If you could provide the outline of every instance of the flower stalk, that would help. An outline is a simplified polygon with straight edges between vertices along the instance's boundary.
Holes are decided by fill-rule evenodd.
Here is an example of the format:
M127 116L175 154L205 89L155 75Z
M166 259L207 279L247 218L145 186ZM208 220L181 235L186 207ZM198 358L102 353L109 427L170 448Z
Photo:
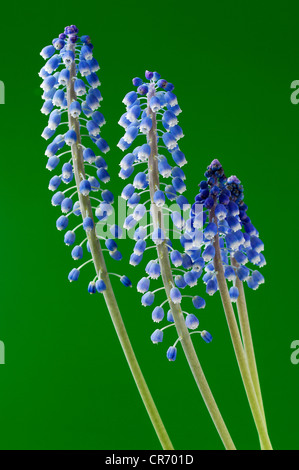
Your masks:
M157 250L163 283L166 293L169 305L172 312L175 324L180 341L192 373L218 432L226 449L231 450L235 449L234 445L211 391L199 361L188 331L180 305L172 301L170 293L171 289L174 285L174 281L170 264L168 251L166 241L157 245ZM148 114L152 121L152 127L148 134L148 145L150 145L151 152L148 158L149 182L151 201L151 206L154 229L161 229L163 232L163 218L161 209L154 203L154 194L160 187L158 165L157 125L156 118L156 114L149 105L150 100L155 96L155 89L154 84L150 84L148 95Z
M251 364L251 371L249 367L248 357L245 353L230 296L225 278L219 240L218 230L215 235L213 244L215 249L215 254L213 261L217 282L229 330L238 364L252 413L258 432L262 448L266 450L272 450L272 448L267 429L264 412L258 399L257 385L254 385L254 379L252 375L253 364ZM249 333L248 330L249 324L245 319L244 302L239 302L239 307L242 318L243 333L247 341L247 351L252 359L251 346L249 352L248 347ZM215 207L213 206L209 212L209 220L217 225L217 218L215 214Z
M246 392L251 409L258 432L262 448L266 450L272 450L271 443L268 434L266 426L264 414L260 405L247 359L241 339L239 330L232 305L224 274L219 241L218 232L215 236L214 241L215 255L213 261L218 285L225 314L238 364ZM212 208L210 212L210 221L216 221L217 219L215 215L214 208Z
M87 236L95 268L96 272L104 282L106 286L103 295L122 348L135 381L145 406L162 446L166 450L173 450L172 444L151 395L138 363L132 347L121 315L118 306L112 286L110 281L100 243L96 235L95 226L92 230L88 232ZM77 143L73 144L71 148L72 152L74 172L77 188L79 188L81 181L85 179L85 173L81 143L79 120L71 116L68 111L69 125L70 129L74 129L78 137ZM84 196L78 192L81 212L83 217L91 217L93 220L93 215L89 196ZM68 110L71 103L76 100L76 95L74 91L75 65L73 62L70 72L70 81L67 90Z
M76 56L77 28L73 26L66 28L66 34L61 35L59 46L62 51L62 56L67 63L67 67L60 73L67 77L66 90L66 105L68 113L68 133L63 137L66 142L67 135L71 136L68 145L71 145L72 163L71 171L74 175L79 201L74 211L77 215L81 214L90 252L97 276L99 285L98 291L102 292L115 329L124 353L138 389L151 421L164 450L173 450L172 444L159 414L137 360L123 321L110 280L99 238L96 233L96 227L89 194L90 185L86 178L84 163L83 148L81 138L79 115L81 110L74 84L77 77L77 67L74 59ZM62 231L67 225L66 217L61 217L57 227ZM79 70L84 68L90 70L87 61L79 60ZM70 281L78 279L78 270L74 269L69 276ZM84 45L81 50L85 48L86 57L92 56L90 47ZM67 237L67 244L72 244L74 240L73 232ZM89 99L92 104L96 103L95 96L90 94ZM86 79L98 81L91 73ZM55 190L59 183L55 180L51 184ZM126 286L130 285L129 279L124 276ZM79 108L78 115L73 111L75 106ZM107 174L102 171L101 175L107 179ZM57 64L59 64L60 57L56 57ZM91 126L95 127L95 123L89 122ZM63 42L68 34L67 43ZM43 54L48 53L49 47ZM55 154L56 147L52 146ZM89 37L85 42L89 44ZM52 152L52 148L46 152ZM95 178L92 183L96 183ZM49 103L49 109L52 109Z
M265 422L266 424L266 419L264 409L263 402L256 361L252 337L247 306L244 289L243 283L238 279L236 279L236 286L239 291L239 296L237 300L237 308L239 321L241 330L241 334L244 347L244 350L248 364L251 376L259 404ZM232 260L232 265L238 268L238 264Z
M192 238L194 238L198 228L202 229L204 250L202 255L208 263L205 267L206 272L202 278L206 286L206 292L210 295L214 295L219 289L236 356L243 381L258 432L262 449L272 449L268 434L262 400L254 354L243 285L245 281L250 289L255 290L265 282L264 277L256 267L261 268L267 263L263 254L264 244L259 237L259 233L252 223L247 213L248 207L244 202L244 191L240 180L234 175L227 178L219 160L214 159L208 167L204 175L207 179L199 183L199 192L196 196L189 224L194 229ZM236 302L239 316L242 338L240 334L232 302ZM203 221L197 220L196 212L198 208L203 208ZM232 282L232 287L228 290L227 282ZM250 263L255 269L246 265Z

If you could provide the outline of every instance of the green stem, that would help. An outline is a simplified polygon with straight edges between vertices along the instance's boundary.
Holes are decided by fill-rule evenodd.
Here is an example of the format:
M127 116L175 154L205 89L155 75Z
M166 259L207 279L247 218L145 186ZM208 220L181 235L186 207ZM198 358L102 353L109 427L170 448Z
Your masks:
M116 300L107 270L103 254L99 240L96 235L95 224L94 229L87 233L88 240L96 272L105 283L106 289L103 294L115 329L124 353L142 399L161 444L164 450L173 450L172 444L157 409L138 363L131 344L121 315ZM74 129L77 135L77 143L71 146L74 172L79 199L82 218L91 217L94 222L94 219L89 196L84 196L80 193L79 188L80 182L86 177L85 173L81 140L79 120L71 116L68 111L69 128ZM74 89L74 79L76 75L75 65L74 62L70 69L70 80L67 89L67 94L68 110L71 103L77 98ZM69 48L74 51L74 45L70 45Z
M258 374L254 350L250 326L243 284L237 277L236 286L239 292L239 296L237 300L237 306L238 314L241 330L242 340L243 338L244 349L250 372L253 383L259 404L265 423L266 421L262 397ZM237 264L233 259L232 264L236 267L238 267L238 262Z
M259 436L262 448L266 450L272 450L272 448L265 423L256 394L243 346L234 312L230 298L224 273L219 242L219 237L218 233L215 237L214 242L215 251L214 264L219 289L226 317L238 364L245 389ZM210 220L216 220L213 208L210 212Z
M157 245L157 250L161 271L162 278L168 300L169 305L172 312L175 324L180 341L194 378L218 432L226 449L235 451L235 447L209 386L199 361L187 328L181 308L179 304L174 304L170 297L170 290L174 285L174 281L170 264L167 246L165 241ZM153 197L156 189L160 187L157 156L158 155L157 140L157 129L156 114L152 112L148 105L148 113L151 117L152 121L152 127L148 135L148 142L151 147L151 154L148 161L149 175L149 183L151 199L151 205L154 228L161 228L163 232L163 221L161 209L156 206L153 201ZM154 86L150 84L150 90L148 94L148 104L155 91Z

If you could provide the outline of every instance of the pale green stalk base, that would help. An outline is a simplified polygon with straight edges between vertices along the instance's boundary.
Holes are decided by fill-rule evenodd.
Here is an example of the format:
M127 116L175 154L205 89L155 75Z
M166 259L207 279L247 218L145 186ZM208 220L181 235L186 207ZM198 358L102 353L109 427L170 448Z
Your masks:
M214 259L214 265L219 289L226 317L237 360L248 399L254 419L258 432L262 448L266 450L272 450L272 448L265 423L264 417L259 404L249 368L245 354L238 327L228 290L223 268L219 243L219 237L217 233L214 241L214 245L216 253ZM210 220L217 219L212 209L210 215Z
M235 451L235 447L208 384L202 369L188 331L180 305L173 303L170 297L170 290L174 285L174 281L170 264L168 250L165 241L157 245L157 249L163 282L169 305L173 314L175 325L186 357L193 375L218 432L226 449ZM159 177L157 155L158 155L156 114L148 107L148 111L152 120L152 128L148 135L148 142L151 147L151 154L148 161L149 175L149 184L150 190L152 215L154 228L160 227L163 232L163 220L161 210L154 204L153 199L155 190L159 188ZM148 95L148 102L155 93L154 85L150 85L150 91Z
M266 425L266 421L263 403L260 385L257 368L253 344L249 319L247 308L243 283L237 278L236 282L236 286L239 291L239 296L237 300L237 306L238 314L241 330L242 340L243 338L244 349L250 372L253 383L256 393L259 404L265 423ZM236 262L231 264L236 265Z
M99 277L105 282L106 288L104 292L104 297L113 323L120 342L138 389L142 399L161 444L164 450L173 450L172 444L154 402L138 363L125 328L110 281L100 243L97 237L94 223L94 229L87 233L88 240L96 272ZM77 135L77 143L72 145L72 153L74 173L79 197L81 214L83 218L90 217L94 220L89 196L84 196L80 193L79 188L80 183L85 177L85 171L84 166L80 132L79 120L74 118L68 112L69 128L75 130ZM75 65L73 64L70 70L71 79L67 88L67 93L68 109L73 100L77 100L74 89ZM69 47L74 51L74 44Z

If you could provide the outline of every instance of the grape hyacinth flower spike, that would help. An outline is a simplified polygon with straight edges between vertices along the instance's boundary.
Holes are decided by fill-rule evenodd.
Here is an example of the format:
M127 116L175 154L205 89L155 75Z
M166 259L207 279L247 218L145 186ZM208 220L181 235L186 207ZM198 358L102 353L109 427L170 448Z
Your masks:
M199 238L196 234L200 229L202 233L202 243L198 246L202 251L202 256L205 260L203 281L206 285L206 291L209 295L213 295L219 290L236 356L244 385L258 432L262 449L272 449L267 429L259 381L252 340L243 284L246 282L249 288L255 290L264 282L264 278L258 269L265 265L265 259L262 253L264 246L257 231L247 213L247 206L244 202L244 194L243 187L236 176L226 177L220 161L214 159L205 172L205 179L199 183L199 192L191 209L188 224L189 230L188 235L192 242L188 249L192 249L192 243ZM239 329L233 307L234 302L237 306L241 333ZM202 215L203 222L199 228L198 214ZM230 289L227 283L232 283Z
M199 322L195 314L183 311L181 305L184 297L192 297L193 307L199 309L204 307L206 301L198 296L182 296L181 289L188 285L192 288L200 275L200 264L173 248L169 230L164 223L164 211L169 212L174 226L173 233L179 232L184 226L184 221L180 211L191 207L183 194L186 188L185 175L182 168L186 163L185 156L178 146L178 142L183 136L183 132L178 123L178 116L181 111L176 96L173 92L174 86L160 77L159 73L146 71L144 80L134 77L133 84L137 89L127 93L123 101L127 111L120 117L119 124L125 129L125 133L118 143L120 149L128 152L120 162L120 177L125 180L132 176L133 180L124 187L122 195L133 212L125 219L124 229L135 229L134 238L136 242L129 262L134 266L140 265L146 250L155 253L154 258L148 262L145 269L146 275L141 278L136 288L142 294L141 305L153 307L152 316L153 321L158 323L164 320L164 304L168 303L169 309L167 316L168 325L155 330L150 338L154 344L160 344L168 333L165 329L175 325L178 337L174 344L168 348L166 355L169 361L174 362L177 356L177 342L181 344L196 382L220 436L227 449L235 449L234 445L210 389L193 346L191 335L198 332L207 344L213 337L206 331L188 331L197 329ZM155 294L159 291L167 295L163 303L154 307ZM162 280L162 287L150 292L151 280ZM142 220L149 212L151 216L151 224L142 225ZM175 203L176 210L165 205L167 200ZM175 276L176 270L182 270L184 275ZM130 149L135 139L138 143L134 150ZM171 178L171 183L164 183L166 178ZM195 268L191 271L187 271L191 265ZM143 197L148 200L141 203ZM170 258L174 268L171 267Z
M102 154L106 154L110 148L101 135L101 128L105 121L104 116L98 111L102 98L99 88L100 84L97 74L99 66L93 55L93 47L88 36L79 36L77 27L73 25L65 28L65 31L48 46L42 50L41 55L47 62L40 72L43 81L42 85L44 102L41 112L49 117L48 124L42 135L46 140L53 139L48 145L45 153L48 158L47 169L51 171L60 167L59 174L51 178L48 188L53 191L52 204L61 208L62 215L57 219L56 225L58 230L65 231L64 240L66 245L73 246L80 232L84 234L82 241L73 247L71 253L74 260L82 260L86 255L90 258L80 266L72 269L68 277L70 281L78 281L81 268L92 262L95 270L95 276L88 285L89 294L102 293L125 355L145 406L163 448L173 449L172 445L146 383L134 353L120 313L105 262L101 241L102 237L97 237L96 220L103 221L112 210L113 194L101 186L110 180L106 162ZM114 225L111 229L111 237L105 240L106 249L114 260L122 259L114 238L118 237L120 229ZM132 283L126 275L118 275L122 284L128 288ZM81 222L74 228L69 227L75 218L81 218ZM57 135L56 130L62 127L62 132ZM71 185L65 189L60 188L64 185Z

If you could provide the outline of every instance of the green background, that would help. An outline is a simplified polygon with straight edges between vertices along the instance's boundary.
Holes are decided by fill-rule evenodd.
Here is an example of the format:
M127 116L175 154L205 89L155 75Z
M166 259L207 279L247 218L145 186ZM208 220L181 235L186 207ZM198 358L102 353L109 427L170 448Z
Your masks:
M102 109L107 121L103 134L112 148L108 160L114 194L118 193L124 184L117 176L122 152L115 146L123 133L117 122L124 109L121 98L132 88L131 78L143 75L145 69L156 70L174 84L181 108L180 122L185 134L180 146L189 160L185 168L189 196L193 196L206 167L213 158L219 158L228 174L237 174L244 184L249 213L265 242L267 265L263 270L267 282L257 291L246 292L271 441L276 449L298 449L298 403L299 367L290 363L290 343L298 337L297 239L298 169L299 142L298 137L299 107L290 103L290 83L299 78L298 39L299 4L295 2L152 2L73 2L65 4L37 4L30 2L16 8L10 1L1 7L1 29L0 78L6 85L6 104L0 107L1 157L1 293L0 338L6 346L6 364L0 367L0 449L161 449L138 394L101 296L88 296L86 287L93 273L90 267L83 272L78 283L69 283L66 276L75 263L54 224L60 210L51 206L48 185L50 174L46 169L45 141L39 136L48 119L39 112L42 102L38 71L44 63L38 52L70 24L77 24L81 34L89 34L95 47L94 54L101 66L100 76L103 98ZM140 306L140 296L135 289L126 289L114 278L119 304L136 353L153 395L176 449L221 449L222 445L202 401L181 350L175 363L166 361L165 351L176 337L170 331L164 343L156 347L148 339L155 326L151 320L151 309ZM200 314L200 326L213 334L214 340L209 346L195 337L197 351L213 392L238 449L258 448L258 440L235 360L219 296L215 295ZM122 243L124 258L118 270L128 274L136 284L143 271L125 265L133 244ZM204 286L200 282L196 292L204 294Z

